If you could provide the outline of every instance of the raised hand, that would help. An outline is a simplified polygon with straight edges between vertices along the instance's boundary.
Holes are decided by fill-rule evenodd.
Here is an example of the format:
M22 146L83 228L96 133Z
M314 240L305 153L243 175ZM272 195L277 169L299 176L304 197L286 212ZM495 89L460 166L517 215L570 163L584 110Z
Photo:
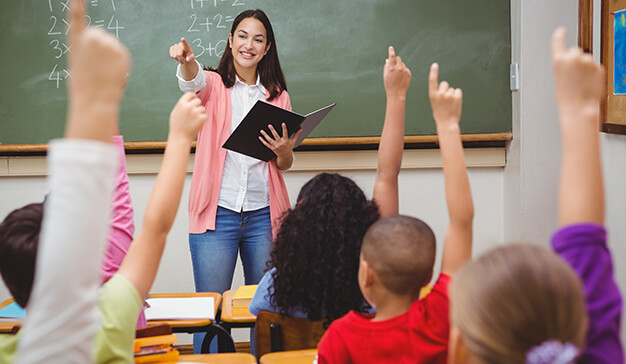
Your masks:
M391 45L388 49L388 58L386 59L383 73L384 85L387 97L392 97L396 96L405 97L408 88L411 80L411 72L402 61L401 57L396 56L394 48Z
M449 225L445 235L444 242L441 273L453 276L464 263L471 258L474 209L470 186L466 168L459 123L462 105L462 90L450 87L447 81L439 83L438 79L439 67L438 63L433 63L430 68L429 81L429 96L436 125L438 138L443 164L444 181L447 207L449 216Z
M552 36L552 60L554 71L557 102L561 113L579 113L584 110L596 115L599 111L599 103L605 92L605 71L603 67L595 62L590 54L584 53L579 47L573 47L566 49L565 41L566 29L562 27L556 30Z
M170 57L180 63L180 68L182 76L185 80L191 80L195 78L199 70L198 64L195 60L195 56L192 49L184 38L181 38L181 42L175 44L170 47Z
M181 42L175 44L170 47L170 57L175 60L178 61L181 65L190 62L194 62L195 58L194 52L185 39L186 38L181 38Z
M179 136L189 141L193 141L201 127L207 118L205 108L202 104L200 99L195 95L191 93L184 93L176 104L170 114L170 138Z
M581 49L576 47L566 49L565 42L566 28L559 28L553 33L551 43L557 104L559 109L562 139L562 152L561 175L559 194L559 224L563 226L575 223L586 222L604 223L604 192L601 163L599 134L600 104L605 91L605 72L602 66L594 62L591 55L583 53Z
M429 96L434 118L438 128L447 125L459 125L462 105L462 90L453 88L449 86L448 82L444 81L439 83L438 79L439 67L438 63L433 63L430 69L429 80Z
M378 151L378 164L373 194L373 198L378 206L381 217L399 213L398 178L401 166L404 143L404 127L406 94L411 78L411 72L404 64L400 57L396 56L394 48L390 46L388 50L388 57L385 62L383 73L383 78L386 95L386 106L384 123Z
M71 0L69 13L70 21L70 27L68 33L68 41L71 51L68 57L68 62L71 73L68 85L69 109L66 131L66 136L72 138L94 139L109 142L111 136L117 128L117 116L122 95L130 65L130 56L128 50L112 35L99 28L87 28L85 21L85 6L83 0Z
M190 154L191 144L201 126L206 119L205 109L196 95L190 93L185 93L174 107L170 115L170 127L167 144L164 154L162 163L146 208L141 229L131 244L128 252L118 272L134 285L138 292L140 297L145 297L149 292L156 275L168 234L176 216L184 184L188 159Z

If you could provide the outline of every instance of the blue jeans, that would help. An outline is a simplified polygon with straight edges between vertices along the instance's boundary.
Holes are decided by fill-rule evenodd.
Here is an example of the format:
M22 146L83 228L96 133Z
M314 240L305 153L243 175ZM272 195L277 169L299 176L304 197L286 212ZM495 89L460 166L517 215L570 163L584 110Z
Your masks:
M241 258L244 270L245 285L257 284L263 277L271 246L271 221L269 207L258 210L238 213L218 206L216 218L216 227L214 231L209 230L200 234L189 234L189 241L196 292L217 292L221 294L231 288L238 251ZM205 334L194 334L194 353L200 353L201 345ZM251 331L251 345L255 344L253 338L255 332ZM216 348L216 344L212 342L211 353Z

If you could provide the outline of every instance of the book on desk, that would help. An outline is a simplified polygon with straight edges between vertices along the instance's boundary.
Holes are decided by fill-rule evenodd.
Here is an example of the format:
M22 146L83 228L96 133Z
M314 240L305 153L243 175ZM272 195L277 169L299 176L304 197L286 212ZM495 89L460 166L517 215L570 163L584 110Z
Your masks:
M231 302L232 312L233 316L246 316L250 315L248 308L255 293L259 285L245 285L239 287L232 297Z

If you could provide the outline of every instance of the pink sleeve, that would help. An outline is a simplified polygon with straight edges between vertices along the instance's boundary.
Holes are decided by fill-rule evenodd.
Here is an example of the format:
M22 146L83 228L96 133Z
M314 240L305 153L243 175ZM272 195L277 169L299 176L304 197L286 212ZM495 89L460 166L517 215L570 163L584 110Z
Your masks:
M216 72L204 70L201 70L201 72L204 72L206 76L206 85L200 90L195 94L200 98L202 102L205 107L209 101L211 94L212 89L217 82L222 83L221 76Z
M126 170L124 144L122 136L115 136L113 141L115 146L119 152L120 160L115 182L115 190L113 196L113 207L111 221L111 229L108 236L108 243L107 250L102 270L103 283L112 277L118 270L125 256L132 241L135 230L134 224L132 202L130 197L128 176Z

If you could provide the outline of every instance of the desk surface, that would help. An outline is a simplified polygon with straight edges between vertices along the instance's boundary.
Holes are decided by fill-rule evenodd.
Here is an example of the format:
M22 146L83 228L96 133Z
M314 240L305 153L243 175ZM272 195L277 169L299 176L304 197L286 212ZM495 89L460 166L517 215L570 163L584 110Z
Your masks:
M18 320L20 321L6 322L0 322L0 333L11 333L13 329L15 326L19 326L22 324L22 320ZM13 303L15 299L11 298L10 298L0 303L0 309L1 309Z
M260 364L310 364L316 359L317 353L317 349L309 349L305 350L289 351L269 353L264 355L260 358Z
M181 355L177 362L180 363L186 362L191 363L203 363L220 364L224 363L237 364L256 364L256 358L252 355L248 353L222 353L218 354L211 354L189 355Z
M235 295L236 290L229 290L224 293L224 297L222 307L222 316L221 314L222 321L232 323L251 323L256 321L256 316L251 314L247 309L237 308L233 309L232 304L232 300L234 293Z
M222 296L218 293L210 292L199 292L197 293L156 293L150 294L148 298L169 298L192 297L213 297L214 300L215 316L222 300ZM173 328L198 327L207 326L211 324L213 320L209 319L190 319L186 320L149 320L149 324L162 324L164 323L169 325Z

